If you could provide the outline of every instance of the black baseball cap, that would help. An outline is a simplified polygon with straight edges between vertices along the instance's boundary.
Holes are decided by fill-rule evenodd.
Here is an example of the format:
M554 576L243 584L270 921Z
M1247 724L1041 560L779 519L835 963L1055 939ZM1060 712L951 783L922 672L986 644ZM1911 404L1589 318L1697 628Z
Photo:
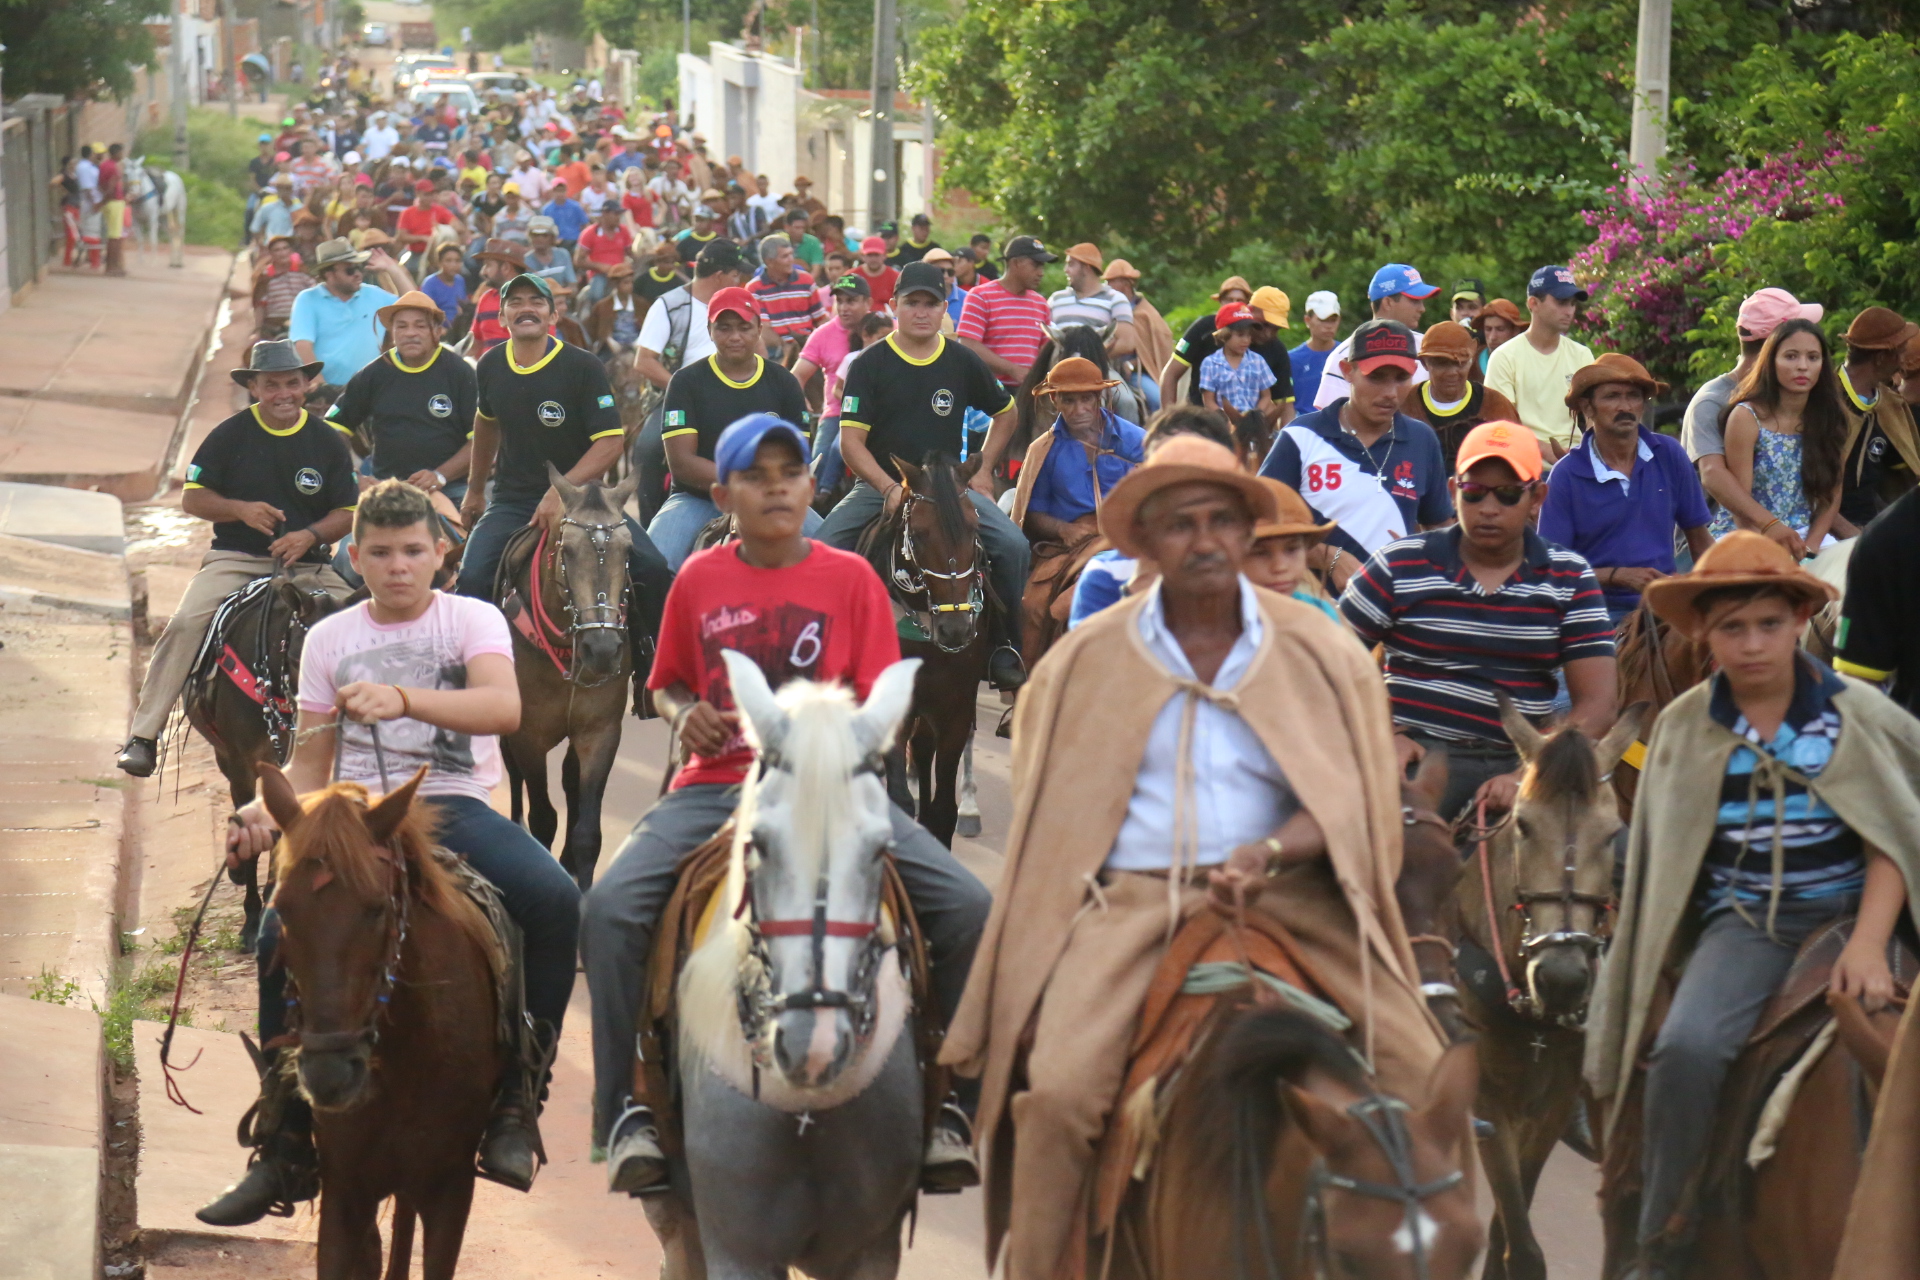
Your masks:
M1417 341L1413 331L1401 323L1386 319L1371 319L1358 326L1351 335L1349 360L1355 373L1362 374L1381 364L1389 364L1411 374L1417 370Z
M930 216L923 212L914 215L911 219L911 224L917 226L924 225L931 226Z
M697 255L696 268L705 268L704 275L720 270L739 270L742 260L738 246L730 240L716 238L704 246Z
M1002 254L1003 258L1010 259L1021 257L1029 258L1043 264L1059 261L1058 256L1050 252L1038 238L1026 235L1014 236L1008 241Z
M845 293L868 298L872 296L871 288L866 278L858 273L847 273L832 284L831 291L834 295Z
M883 236L891 234L897 235L899 230L897 222L893 221L882 221L875 229L875 234Z
M900 270L894 293L895 298L903 298L913 292L927 292L943 302L948 296L949 290L943 273L937 264L922 261L909 264Z
M1476 278L1462 278L1454 281L1450 295L1450 300L1456 300L1463 297L1469 298L1476 302L1483 303L1487 300L1487 290L1484 282Z

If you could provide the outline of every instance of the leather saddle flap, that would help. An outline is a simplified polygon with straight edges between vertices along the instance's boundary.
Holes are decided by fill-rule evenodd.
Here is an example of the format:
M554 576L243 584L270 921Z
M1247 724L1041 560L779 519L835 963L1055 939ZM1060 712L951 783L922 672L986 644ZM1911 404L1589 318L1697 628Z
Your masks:
M1833 967L1851 936L1856 920L1850 915L1822 925L1803 942L1790 969L1761 1015L1748 1042L1755 1045L1778 1033L1808 1006L1824 1001ZM1904 996L1920 973L1920 962L1897 933L1888 946L1888 960L1898 995Z

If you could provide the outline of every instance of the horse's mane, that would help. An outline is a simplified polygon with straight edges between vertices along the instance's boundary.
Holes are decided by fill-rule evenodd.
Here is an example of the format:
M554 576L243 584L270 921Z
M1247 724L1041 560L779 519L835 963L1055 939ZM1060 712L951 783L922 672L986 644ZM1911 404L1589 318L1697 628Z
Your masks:
M1111 368L1100 333L1088 325L1076 323L1053 329L1037 350L1034 360L1015 392L1018 415L1015 433L1010 445L1016 458L1021 457L1042 424L1037 419L1040 409L1036 399L1036 391L1059 360L1074 356L1090 360L1097 366L1103 379L1111 376Z
M383 900L389 892L387 863L378 856L366 823L368 792L357 783L339 782L301 799L307 817L279 843L274 878L283 884L303 862L320 863L357 898ZM457 885L452 875L433 854L433 834L439 816L433 806L417 797L387 843L409 866L413 897L417 905L450 919L479 946L483 954L493 954L492 927Z
M851 723L857 707L850 690L841 685L795 680L782 687L776 699L788 718L788 727L780 751L795 782L793 807L789 813L792 848L804 859L815 859L828 848L835 833L848 827L849 780L862 756ZM809 883L826 868L802 865L801 874Z
M1599 787L1598 765L1592 741L1571 724L1562 726L1547 738L1540 751L1529 764L1523 780L1522 793L1530 799L1562 798L1584 805L1592 801Z
M961 546L970 540L965 521L964 500L955 468L946 458L937 453L929 453L922 464L929 492L925 496L931 499L941 533L952 546Z
M1655 652L1664 652L1672 688L1676 693L1704 680L1709 673L1706 650L1676 628L1660 629L1651 624L1652 614L1643 605L1629 614L1620 626L1616 640L1617 683L1627 702L1635 701L1642 694L1660 706L1665 705L1652 679Z
M1650 615L1644 608L1635 608L1622 622L1616 638L1616 659L1619 687L1624 690L1635 688L1650 675L1655 632L1648 626L1647 620Z

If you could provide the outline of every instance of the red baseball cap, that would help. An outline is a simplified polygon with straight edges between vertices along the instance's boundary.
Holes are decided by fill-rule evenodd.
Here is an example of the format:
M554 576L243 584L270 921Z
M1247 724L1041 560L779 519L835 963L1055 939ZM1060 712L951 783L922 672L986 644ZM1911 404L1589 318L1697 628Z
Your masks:
M884 254L888 251L884 240L878 236L870 236L861 241L860 250L861 254L874 253Z
M733 313L750 324L759 325L759 313L754 297L746 288L735 286L719 290L711 298L708 305L708 324L713 324L722 314Z
M1392 320L1371 319L1357 327L1351 337L1349 360L1355 372L1363 375L1380 365L1391 365L1412 374L1417 370L1417 339L1408 327Z
M434 190L434 185L431 181L424 179L420 179L414 185L414 190L416 194L431 194Z
M1227 304L1221 307L1216 314L1215 327L1216 332L1225 330L1234 324L1243 322L1252 323L1259 319L1247 304L1235 302Z

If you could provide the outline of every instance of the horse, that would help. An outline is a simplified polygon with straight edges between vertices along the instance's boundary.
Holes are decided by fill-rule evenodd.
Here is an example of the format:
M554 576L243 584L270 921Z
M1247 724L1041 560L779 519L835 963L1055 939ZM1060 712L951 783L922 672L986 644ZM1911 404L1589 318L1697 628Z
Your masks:
M501 561L494 594L513 631L516 670L523 711L519 728L500 742L512 790L512 818L551 848L559 821L547 791L547 756L563 739L568 745L561 772L569 813L560 861L583 891L591 887L601 848L601 804L621 739L631 661L628 621L630 532L621 511L640 481L635 473L611 488L593 480L576 486L548 464L549 478L564 504L560 518L550 525L534 525L514 535Z
M1712 655L1705 644L1694 640L1653 613L1644 600L1620 623L1616 644L1617 678L1617 707L1622 708L1644 701L1651 707L1646 726L1679 694L1706 679L1713 670ZM1613 770L1612 781L1623 822L1629 819L1646 748L1645 737L1637 737Z
M257 579L228 598L215 614L183 690L181 702L186 721L210 744L236 810L255 799L256 769L265 762L285 767L293 755L300 665L306 635L318 621L341 607L325 590L300 588L277 563L273 574ZM263 909L256 859L228 872L234 883L244 888L244 917L240 949L250 953L256 941Z
M915 1203L928 1110L902 948L913 946L906 921L881 910L891 824L882 764L912 698L918 662L910 658L886 668L859 707L848 690L795 679L774 694L755 662L724 650L732 692L761 763L734 819L725 881L705 913L710 925L677 974L672 1066L682 1131L669 1147L670 1189L645 1199L646 1213L664 1245L666 1280L804 1274L886 1280L898 1271L902 1222Z
M183 179L176 173L148 163L147 157L136 157L125 166L126 197L133 214L143 252L152 252L162 232L176 245L183 240L186 215L186 192Z
M1455 976L1455 955L1458 924L1455 895L1462 868L1449 825L1437 810L1446 789L1450 765L1444 750L1432 749L1422 759L1414 779L1402 783L1403 858L1394 894L1409 937L1425 1001L1451 1042L1457 1043L1466 1037Z
M900 621L902 655L922 659L906 730L906 765L914 771L918 786L917 799L906 794L904 773L895 778L895 796L904 809L912 798L918 821L950 848L958 821L957 772L973 728L977 690L987 671L991 643L983 615L986 598L985 561L978 534L978 515L966 492L982 461L978 453L958 466L934 452L919 467L895 457L907 496L896 515L878 517L861 536L861 551L886 583ZM1002 608L1017 607L1017 602L999 602Z
M396 1199L386 1280L405 1280L416 1218L423 1228L426 1280L449 1280L455 1273L473 1192L475 1161L501 1070L493 929L432 853L430 808L413 802L426 768L372 805L357 784L335 784L301 802L278 767L264 762L259 768L267 807L284 833L277 858L274 906L284 924L279 956L289 975L291 1068L313 1109L320 1168L319 1280L371 1280L380 1275L379 1206L388 1196Z
M1462 934L1458 971L1464 1018L1477 1034L1480 1085L1476 1114L1494 1127L1480 1147L1496 1209L1484 1280L1547 1280L1546 1261L1529 1223L1529 1205L1547 1159L1583 1103L1584 1020L1615 901L1615 839L1623 824L1604 782L1647 718L1645 704L1630 706L1597 745L1571 724L1543 735L1501 697L1502 723L1524 762L1520 795L1508 819L1476 832L1475 851L1456 893Z
M1015 392L1016 416L1015 427L1008 449L1008 456L1021 459L1038 432L1046 429L1052 419L1045 418L1037 398L1037 390L1060 360L1076 356L1087 359L1097 366L1103 379L1114 377L1104 344L1113 331L1111 325L1097 330L1086 324L1070 324L1059 327L1046 326L1047 337L1039 347L1032 365ZM1119 416L1141 425L1145 416L1137 398L1130 387L1123 381L1105 393L1104 404Z
M1104 1265L1117 1280L1217 1280L1221 1277L1294 1276L1460 1280L1480 1253L1484 1238L1468 1180L1476 1065L1472 1045L1458 1044L1442 1055L1420 1107L1375 1091L1349 1046L1314 1018L1284 1007L1240 1006L1201 1040L1162 1098L1157 1145L1145 1183L1136 1183L1100 1257L1090 1257L1088 1270Z

